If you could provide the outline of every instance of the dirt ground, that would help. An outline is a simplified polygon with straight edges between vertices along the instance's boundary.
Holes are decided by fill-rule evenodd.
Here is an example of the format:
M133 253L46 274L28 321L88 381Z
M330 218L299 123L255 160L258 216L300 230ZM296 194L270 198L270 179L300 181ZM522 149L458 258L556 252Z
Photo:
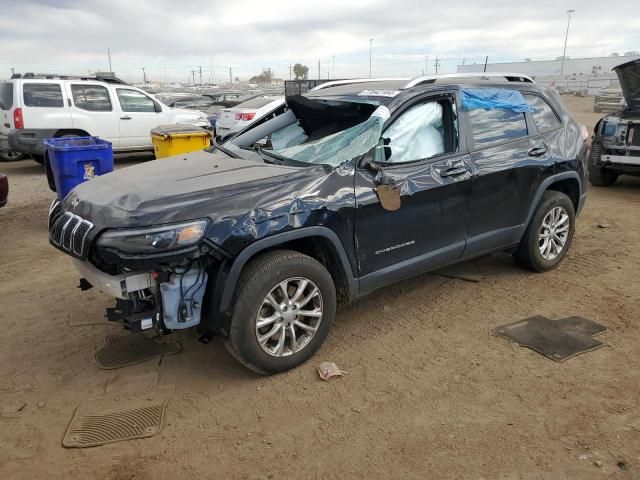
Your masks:
M204 346L191 331L174 335L184 346L183 353L119 370L98 370L92 356L106 335L118 333L120 328L105 324L103 311L112 301L94 289L84 293L76 288L78 278L68 257L47 245L47 208L52 198L40 167L30 160L0 166L10 179L10 203L0 211L0 479L51 479L262 478L545 479L640 478L640 269L640 179L624 177L612 188L591 188L569 255L557 271L534 275L516 267L509 256L500 253L457 266L448 272L473 276L477 283L428 274L384 289L355 304L340 309L326 344L312 361L286 374L265 378L247 372L229 356L219 338ZM171 391L164 430L154 437L85 449L64 449L60 442L79 403L111 396L143 395L153 390ZM516 346L491 332L496 326L534 315L557 319L579 314L606 325L610 331L598 337L606 346L557 364L530 350ZM599 115L591 113L592 99L566 98L577 119L592 129ZM323 383L315 368L322 361L334 361L349 374Z

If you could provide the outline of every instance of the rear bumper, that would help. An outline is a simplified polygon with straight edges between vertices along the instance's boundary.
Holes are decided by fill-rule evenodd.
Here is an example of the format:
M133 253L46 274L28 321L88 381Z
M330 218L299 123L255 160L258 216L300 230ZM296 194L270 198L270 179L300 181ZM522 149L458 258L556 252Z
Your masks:
M34 155L45 155L46 147L42 141L46 139L51 138L55 135L56 131L55 129L24 129L11 132L8 136L8 140L9 146L12 151Z

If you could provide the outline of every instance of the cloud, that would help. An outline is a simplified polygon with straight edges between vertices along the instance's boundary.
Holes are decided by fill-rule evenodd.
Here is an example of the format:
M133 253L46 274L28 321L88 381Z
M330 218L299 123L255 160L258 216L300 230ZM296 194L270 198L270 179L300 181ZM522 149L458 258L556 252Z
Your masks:
M488 54L491 60L549 59L561 55L567 19L566 10L574 7L567 54L574 57L599 55L640 49L640 36L637 32L640 16L634 2L627 0L617 1L615 10L603 10L601 1L587 0L576 2L541 0L525 3L501 0L483 2L434 0L429 2L410 0L327 0L310 3L280 0L263 1L175 0L0 0L0 73L12 67L19 71L50 71L76 73L108 68L106 50L110 47L115 72L137 81L143 65L151 76L185 80L192 69L202 66L207 75L212 63L216 78L228 78L228 69L245 78L259 72L262 67L272 67L278 76L288 77L289 64L300 62L308 65L314 77L320 59L322 76L332 70L335 56L336 76L368 75L369 38L373 38L374 73L378 75L412 75L421 69L427 55L431 65L439 55L443 70L453 71L462 60L479 62Z

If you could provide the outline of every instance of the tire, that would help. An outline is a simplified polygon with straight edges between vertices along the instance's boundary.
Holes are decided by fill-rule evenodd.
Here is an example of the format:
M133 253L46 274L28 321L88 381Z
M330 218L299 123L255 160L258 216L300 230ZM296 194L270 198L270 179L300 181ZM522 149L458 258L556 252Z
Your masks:
M57 191L56 188L54 176L50 165L49 162L48 154L46 152L43 158L48 185L51 191L55 193Z
M575 212L573 203L567 195L561 192L548 190L544 194L525 232L518 248L513 255L516 262L524 268L537 272L544 272L556 268L562 260L570 247L575 230ZM552 240L547 240L547 244L542 237L543 233L549 234L550 230L542 225L544 221L547 225L553 223L554 212L563 214L559 218L556 227L551 231L557 234L552 237L553 244L546 256L542 252ZM560 246L560 238L564 238L564 242L559 249L553 246ZM566 237L564 236L565 226L567 222ZM567 218L561 222L565 214Z
M601 144L594 142L593 146L588 158L587 167L589 178L590 185L601 187L610 186L616 182L619 176L619 173L596 165L596 162L600 159L602 147Z
M3 162L9 162L18 161L24 159L26 155L23 153L17 152L10 150L0 150L0 161Z
M252 371L265 375L286 371L303 363L313 356L325 340L335 316L336 302L336 292L332 277L323 265L311 257L294 251L276 250L264 254L251 261L244 269L239 280L234 298L234 309L227 338L225 344L230 353L241 363ZM297 289L306 284L300 295L303 300L294 304L287 301L296 298ZM291 329L294 333L297 344L303 343L299 350L293 349ZM288 297L284 297L283 291L278 285L287 280ZM271 321L258 329L257 324L259 316ZM296 315L297 312L309 312L314 316ZM263 344L259 343L258 335L263 336ZM275 304L266 299L271 294ZM313 287L318 287L315 296ZM307 325L304 330L299 324ZM310 299L303 304L305 298Z

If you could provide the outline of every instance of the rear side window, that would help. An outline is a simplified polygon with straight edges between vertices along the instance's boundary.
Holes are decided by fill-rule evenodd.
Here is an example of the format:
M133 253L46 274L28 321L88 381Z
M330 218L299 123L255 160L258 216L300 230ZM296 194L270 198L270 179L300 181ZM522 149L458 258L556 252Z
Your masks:
M77 108L89 111L102 112L107 112L112 111L112 107L108 91L105 87L94 85L72 85L71 88L74 104Z
M29 107L38 107L59 108L64 106L63 96L60 84L32 83L24 83L23 86L24 106Z
M155 105L152 99L142 93L135 90L123 89L117 89L117 94L121 107L124 112L155 112Z
M523 94L527 102L534 110L532 113L533 120L539 132L544 132L552 129L560 125L560 121L548 103L542 98L536 95Z
M528 132L524 113L520 113L505 109L495 108L497 109L476 109L468 111L473 137L475 147L481 147L509 141L528 136Z
M0 82L0 109L4 110L8 110L12 108L13 104L13 83L5 82Z

